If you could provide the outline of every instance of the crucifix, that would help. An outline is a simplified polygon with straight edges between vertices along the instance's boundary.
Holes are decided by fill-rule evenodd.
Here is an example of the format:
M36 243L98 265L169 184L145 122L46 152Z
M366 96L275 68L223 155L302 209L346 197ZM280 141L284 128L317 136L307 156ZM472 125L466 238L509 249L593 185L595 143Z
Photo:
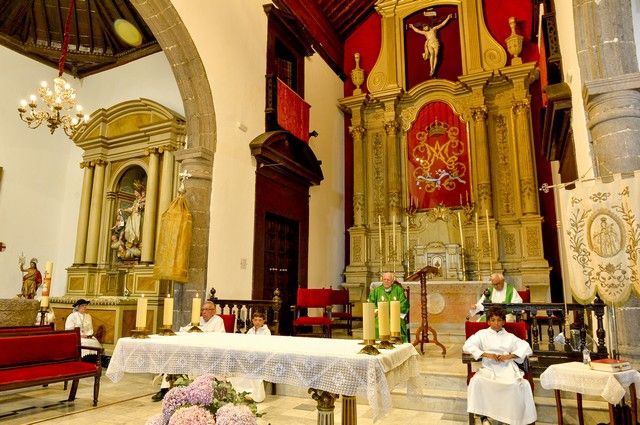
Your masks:
M0 252L4 251L6 249L6 245L2 242L0 242Z
M422 29L419 29L412 24L408 26L415 32L425 36L424 51L422 55L423 59L430 62L430 76L434 75L437 64L439 48L440 44L437 38L437 31L446 25L450 19L455 17L454 14L450 14L441 22L436 26L426 24L422 25ZM436 11L427 11L423 13L426 16L436 16Z

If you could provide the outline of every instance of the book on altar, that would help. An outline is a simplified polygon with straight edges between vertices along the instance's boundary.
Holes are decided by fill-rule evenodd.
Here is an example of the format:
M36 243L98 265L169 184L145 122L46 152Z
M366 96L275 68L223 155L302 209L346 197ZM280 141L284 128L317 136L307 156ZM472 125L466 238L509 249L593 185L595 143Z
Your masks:
M590 363L591 368L595 370L609 372L619 372L631 369L631 364L627 361L616 359L606 358L604 359L592 360Z

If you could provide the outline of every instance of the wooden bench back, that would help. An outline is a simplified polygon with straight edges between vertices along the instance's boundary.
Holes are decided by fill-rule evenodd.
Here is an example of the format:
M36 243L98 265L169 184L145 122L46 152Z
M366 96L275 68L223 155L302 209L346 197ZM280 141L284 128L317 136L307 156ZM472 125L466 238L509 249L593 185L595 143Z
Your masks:
M64 331L54 331L49 333L13 335L0 337L0 368L10 368L35 364L50 363L78 360L80 359L80 336L79 329Z
M7 335L13 334L36 333L51 333L54 329L54 323L50 323L52 324L41 326L37 325L31 326L14 326L0 327L0 337Z
M266 317L266 323L272 334L279 335L279 320L282 303L279 290L275 288L272 300L250 300L228 299L220 299L215 296L216 292L215 288L211 288L208 300L214 302L216 305L218 315L234 315L236 319L236 332L245 333L252 325L251 317L253 312L258 311L265 313Z

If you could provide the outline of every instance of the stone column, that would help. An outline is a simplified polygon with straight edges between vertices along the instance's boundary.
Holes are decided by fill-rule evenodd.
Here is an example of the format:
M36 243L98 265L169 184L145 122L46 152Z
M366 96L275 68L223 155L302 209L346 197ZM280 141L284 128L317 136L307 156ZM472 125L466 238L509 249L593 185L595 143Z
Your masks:
M213 152L201 146L177 151L175 155L177 161L181 162L181 170L188 172L191 176L185 183L187 205L192 215L192 240L189 261L189 282L174 286L175 302L175 309L181 313L174 318L174 323L188 323L190 320L191 300L198 292L201 297L205 294L206 286L210 216L209 210L211 195Z
M141 262L145 263L149 263L153 262L155 250L156 220L157 213L159 170L159 154L157 148L150 148L144 152L150 156L149 163L149 168L147 177L145 209L144 210L142 235L141 258Z
M472 109L472 116L474 121L475 137L476 158L475 162L477 171L477 200L479 216L483 216L487 209L489 217L493 216L492 199L491 178L489 165L490 161L486 122L487 116L487 108L483 106Z
M629 0L612 0L604 2L589 0L574 0L573 4L576 41L581 76L585 88L583 92L588 118L588 125L591 135L594 166L597 175L603 175L640 170L640 75L638 71L631 5ZM616 310L616 323L618 346L621 357L636 362L640 362L640 349L636 343L640 338L640 302L634 292L624 306Z
M363 151L363 137L366 130L361 126L354 126L349 129L353 139L353 148L354 152L353 157L353 174L354 172L353 180L354 200L353 198L354 220L354 227L362 227L364 223L364 194L365 190L364 171L364 167L362 166L365 162Z
M78 265L84 263L87 244L87 236L89 220L90 205L94 171L94 166L88 162L82 162L79 166L84 169L83 181L79 215L77 229L76 244L74 256L74 265Z
M326 391L312 388L308 388L308 392L317 403L317 409L318 413L317 420L317 425L334 425L334 419L335 401L340 395ZM348 425L344 421L343 424Z
M93 183L91 193L91 200L89 216L85 261L84 262L88 264L97 264L98 249L99 243L102 209L104 185L105 169L106 164L102 159L94 161L95 167Z
M520 198L522 213L524 215L532 215L537 213L537 192L535 188L535 177L533 167L534 161L531 144L530 111L529 101L524 99L513 103L513 108L515 128L515 135L520 185Z

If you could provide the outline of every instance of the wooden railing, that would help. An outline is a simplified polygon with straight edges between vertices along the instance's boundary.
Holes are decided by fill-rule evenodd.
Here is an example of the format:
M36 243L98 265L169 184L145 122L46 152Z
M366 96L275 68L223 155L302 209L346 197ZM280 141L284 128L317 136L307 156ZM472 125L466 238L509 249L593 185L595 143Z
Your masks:
M585 305L573 303L568 304L556 303L498 304L516 316L516 321L525 320L529 325L529 341L534 352L534 359L531 363L534 375L538 376L547 367L552 364L570 361L582 361L582 350L587 342L587 336L595 326L596 339L594 349L591 353L592 359L605 358L609 356L608 350L605 342L606 333L604 327L604 312L605 304L597 297L593 303ZM564 345L555 343L556 329L558 333L563 332L565 342ZM578 344L571 345L572 339L571 330L578 331L579 338ZM573 324L566 326L566 316L573 316ZM485 312L494 304L484 303ZM592 314L595 318L595 323L589 325ZM546 326L546 336L542 328ZM570 335L565 334L568 329Z
M215 288L211 288L210 293L209 300L215 303L219 313L226 314L234 314L236 318L236 332L245 333L252 325L251 317L254 311L262 311L266 316L266 323L274 335L279 334L279 318L282 302L279 289L275 288L272 300L250 300L228 299L220 299L215 296L216 292Z

